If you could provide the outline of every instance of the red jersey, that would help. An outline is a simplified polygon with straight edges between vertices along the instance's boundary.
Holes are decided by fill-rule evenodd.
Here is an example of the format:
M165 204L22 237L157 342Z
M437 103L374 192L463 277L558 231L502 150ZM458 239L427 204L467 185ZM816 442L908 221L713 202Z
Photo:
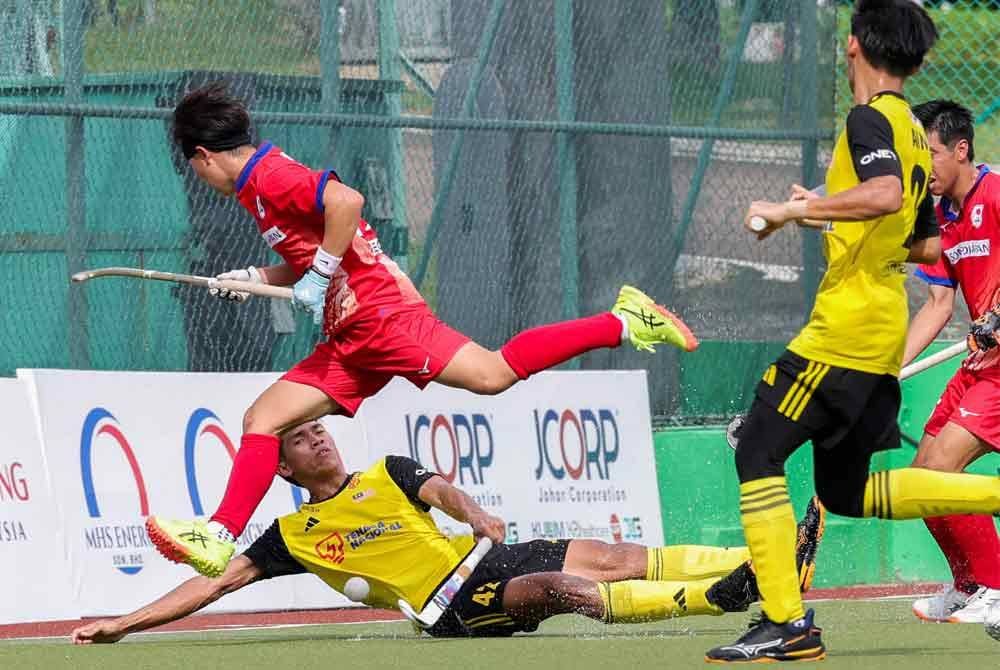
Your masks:
M929 283L956 288L960 286L973 321L1000 301L1000 175L990 172L989 167L982 165L973 186L958 211L947 198L942 197L936 208L941 234L942 256L935 265L921 265L915 274ZM1000 348L969 355L963 364L966 369L976 370L994 366L1000 361Z
M235 185L239 201L253 216L265 241L290 266L301 276L310 268L317 249L321 244L325 231L323 192L329 178L340 180L332 170L317 171L300 164L271 143L265 142L257 150L243 169ZM425 303L418 291L394 261L383 252L374 229L361 219L356 235L331 280L326 297L324 333L330 337L352 321L372 311Z

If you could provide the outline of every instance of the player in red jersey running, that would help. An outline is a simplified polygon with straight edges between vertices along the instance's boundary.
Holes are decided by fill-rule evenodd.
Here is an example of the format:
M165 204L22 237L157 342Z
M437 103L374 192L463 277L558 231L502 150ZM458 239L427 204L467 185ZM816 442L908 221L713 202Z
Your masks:
M294 287L293 304L311 313L328 339L259 396L245 414L241 442L221 504L210 520L175 521L149 516L146 529L159 551L170 560L187 563L206 576L221 575L235 548L235 542L268 489L278 466L280 435L291 427L328 414L354 415L363 400L375 394L395 376L402 376L421 389L432 381L482 394L497 394L529 376L596 348L615 347L628 340L640 350L653 351L653 344L667 343L692 352L697 341L682 321L634 287L623 287L611 312L531 329L516 335L498 351L489 351L440 321L396 263L383 253L374 230L361 217L364 197L341 182L333 170L310 170L268 142L254 147L250 134L251 119L243 103L229 94L224 84L214 83L188 93L173 113L173 137L198 177L224 196L235 195L254 218L265 241L284 260L283 264L226 272L222 277ZM219 296L243 301L246 295L219 290Z
M931 343L952 316L956 290L960 287L974 323L969 338L971 352L945 389L926 427L912 466L957 473L983 455L1000 449L1000 356L996 336L1000 312L1000 175L974 163L972 112L953 102L936 99L913 108L927 131L932 155L931 192L941 198L936 208L943 252L937 264L920 266L916 274L928 283L928 300L914 318L907 337L904 364L909 363ZM926 524L948 560L955 582L943 594L914 601L913 611L920 619L980 624L991 606L1000 602L1000 541L991 515L952 515L925 519Z

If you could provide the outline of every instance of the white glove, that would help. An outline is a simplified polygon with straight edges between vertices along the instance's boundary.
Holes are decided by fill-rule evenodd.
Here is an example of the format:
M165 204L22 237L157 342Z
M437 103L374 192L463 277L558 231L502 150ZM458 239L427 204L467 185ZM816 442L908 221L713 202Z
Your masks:
M247 268L228 271L217 275L215 279L222 280L233 280L242 281L259 284L263 283L263 279L259 271L253 265ZM220 299L232 301L240 303L244 302L252 295L248 292L232 290L210 284L209 294Z

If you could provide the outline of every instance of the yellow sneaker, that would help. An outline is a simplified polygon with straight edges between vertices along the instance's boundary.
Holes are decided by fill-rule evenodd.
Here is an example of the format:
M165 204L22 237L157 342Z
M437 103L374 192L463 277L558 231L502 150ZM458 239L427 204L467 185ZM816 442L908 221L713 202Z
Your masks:
M207 521L200 519L184 521L170 520L149 516L146 521L147 533L160 554L172 562L188 564L201 574L208 577L218 577L223 573L235 550L235 543L218 537L218 534L209 529Z
M689 352L694 351L698 345L698 341L684 322L664 307L655 303L651 298L635 287L624 285L611 312L625 319L628 325L630 342L639 350L654 352L654 344L663 343L669 344Z

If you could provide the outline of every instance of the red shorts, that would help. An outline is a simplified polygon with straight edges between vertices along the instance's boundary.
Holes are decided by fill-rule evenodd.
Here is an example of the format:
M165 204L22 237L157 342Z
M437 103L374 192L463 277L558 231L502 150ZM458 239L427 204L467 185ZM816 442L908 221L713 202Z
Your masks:
M442 322L426 305L416 305L392 311L388 314L359 319L329 340L318 345L312 354L300 362L281 378L285 380L318 388L339 404L346 416L354 416L363 400L376 394L395 376L401 376L422 389L440 374L461 347L471 340Z
M995 450L1000 451L1000 368L992 367L984 370L972 371L960 368L949 382L925 428L925 433L935 437L949 421L958 424L991 446Z

